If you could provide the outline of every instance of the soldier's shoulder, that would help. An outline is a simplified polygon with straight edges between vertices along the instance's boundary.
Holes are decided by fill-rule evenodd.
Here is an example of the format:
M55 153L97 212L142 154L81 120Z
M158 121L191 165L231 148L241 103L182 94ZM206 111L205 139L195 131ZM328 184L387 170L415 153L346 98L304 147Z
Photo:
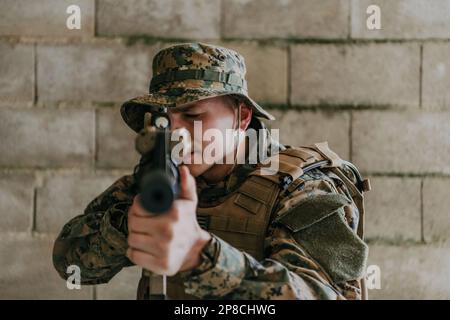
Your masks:
M282 189L278 197L278 205L274 216L278 218L280 222L304 224L302 218L321 220L340 209L344 207L353 205L353 200L343 180L343 176L349 177L346 181L354 182L354 176L347 172L346 167L348 162L343 160L333 151L328 146L327 142L323 142L307 146L288 147L280 152L279 168L277 174L281 182L280 186ZM339 176L334 169L340 170L343 174ZM287 182L283 187L283 181ZM295 227L292 229L299 229Z
M103 210L112 205L121 202L125 202L132 203L133 199L137 192L136 191L135 181L133 175L131 174L122 176L114 181L107 189L102 192L89 203L84 212L91 211L96 211Z
M306 146L293 146L287 145L276 151L262 161L256 166L258 175L264 176L270 180L276 181L280 180L280 187L287 188L291 183L300 178L307 181L308 180L329 179L322 169L327 166L339 166L343 160L336 153L329 148L327 141Z
M287 174L294 178L280 195L280 201L273 216L274 225L282 225L290 231L294 239L314 257L336 283L356 279L362 275L367 257L367 246L355 233L349 226L344 208L354 207L351 196L344 192L341 178L330 169L334 167L341 167L341 158L325 144L308 147L291 147L280 152L280 176ZM316 164L326 164L323 166Z

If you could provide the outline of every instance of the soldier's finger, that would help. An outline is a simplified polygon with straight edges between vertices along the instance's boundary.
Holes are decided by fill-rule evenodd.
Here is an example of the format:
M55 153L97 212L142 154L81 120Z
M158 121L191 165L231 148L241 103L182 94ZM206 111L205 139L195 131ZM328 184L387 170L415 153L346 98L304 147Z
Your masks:
M165 273L167 269L167 264L166 266L165 260L157 258L151 254L139 250L128 248L126 254L126 255L133 263L156 273L161 274Z
M151 254L155 256L159 256L161 254L162 250L161 245L150 235L132 232L133 233L130 233L127 239L129 247Z
M159 216L155 218L148 217L144 217L133 215L128 215L128 226L129 232L132 232L144 234L148 234L156 238L171 238L172 234L172 229L171 218L164 216Z
M142 233L147 234L145 233L151 232L154 227L154 224L152 223L152 219L148 217L143 217L132 214L131 213L128 217L128 226L129 232L133 232Z
M152 214L144 209L141 205L140 201L140 197L139 195L134 198L132 207L130 208L133 214L137 216L147 217L151 217L152 215Z
M194 178L190 173L189 169L186 165L182 165L181 167L180 165L180 180L181 188L179 198L184 199L196 201L197 197L196 188L196 183Z

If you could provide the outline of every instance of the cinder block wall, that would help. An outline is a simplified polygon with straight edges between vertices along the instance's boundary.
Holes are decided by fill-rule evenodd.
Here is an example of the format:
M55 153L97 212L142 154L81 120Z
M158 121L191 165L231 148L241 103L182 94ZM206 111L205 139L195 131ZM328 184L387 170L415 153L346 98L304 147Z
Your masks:
M371 298L450 298L450 250L449 246L450 224L450 28L450 2L446 0L285 0L281 1L261 0L69 0L0 0L0 213L0 298L82 298L87 299L134 298L140 270L136 268L124 270L108 284L70 291L52 268L51 255L53 240L65 222L82 212L87 203L121 175L130 173L137 160L133 147L133 133L120 121L119 106L124 100L147 91L153 55L161 48L174 43L196 40L228 46L241 52L247 60L250 95L278 116L272 127L281 129L282 143L297 145L326 140L342 157L352 160L372 181L373 191L367 194L367 237L371 245L369 264L377 264L381 269L381 290L370 290ZM381 7L382 30L372 31L366 29L366 9L372 3ZM81 30L68 30L66 8L73 3L81 7Z

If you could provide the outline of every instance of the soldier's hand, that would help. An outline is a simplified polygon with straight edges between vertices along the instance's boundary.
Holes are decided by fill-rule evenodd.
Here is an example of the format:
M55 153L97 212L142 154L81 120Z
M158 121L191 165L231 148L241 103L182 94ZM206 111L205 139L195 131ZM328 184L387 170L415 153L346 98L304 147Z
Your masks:
M208 232L200 228L196 218L197 197L195 179L184 164L180 169L181 189L179 198L175 200L170 210L166 213L154 216L141 207L138 196L134 197L134 201L128 212L128 232L129 230L127 256L133 263L158 274L173 275L180 271L188 270L195 267L201 263L201 251L212 237Z

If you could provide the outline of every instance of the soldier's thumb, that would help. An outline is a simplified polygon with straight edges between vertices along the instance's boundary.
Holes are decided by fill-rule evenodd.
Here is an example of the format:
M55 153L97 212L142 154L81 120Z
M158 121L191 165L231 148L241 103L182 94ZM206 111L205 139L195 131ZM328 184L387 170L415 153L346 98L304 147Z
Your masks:
M196 183L194 178L190 173L189 168L185 165L183 165L179 167L180 171L180 193L179 198L184 199L196 201L197 199L196 187Z

